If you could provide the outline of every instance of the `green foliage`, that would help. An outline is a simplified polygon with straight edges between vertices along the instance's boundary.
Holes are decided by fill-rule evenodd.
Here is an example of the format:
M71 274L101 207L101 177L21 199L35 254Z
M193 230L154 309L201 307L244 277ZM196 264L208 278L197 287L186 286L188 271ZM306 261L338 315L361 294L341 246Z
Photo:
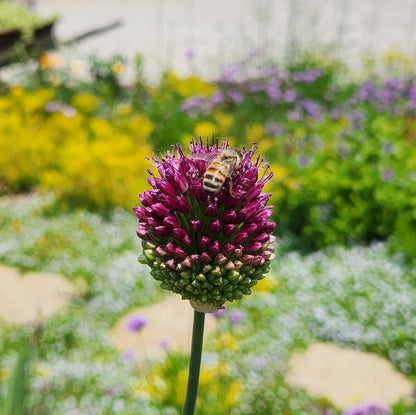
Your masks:
M29 384L29 365L31 361L31 352L29 340L25 336L20 342L20 346L15 366L8 383L7 394L3 400L1 394L1 389L0 391L0 411L2 415L28 415L27 401Z
M408 227L402 223L416 210L416 186L412 185L415 179L411 177L416 168L416 159L411 136L406 139L406 128L416 126L416 120L410 117L403 121L394 116L367 110L362 115L365 120L359 128L348 126L345 119L335 122L327 118L315 125L313 130L299 140L284 162L290 171L284 179L275 185L276 192L281 195L276 201L278 208L278 220L281 225L298 234L306 246L314 249L332 244L385 239L394 233L397 237L397 242L406 245L411 249L411 243L407 239ZM285 142L278 150L284 151Z
M20 30L23 34L23 38L26 40L30 40L35 29L54 20L57 17L49 18L41 17L32 12L29 8L21 4L0 0L0 32L12 30Z

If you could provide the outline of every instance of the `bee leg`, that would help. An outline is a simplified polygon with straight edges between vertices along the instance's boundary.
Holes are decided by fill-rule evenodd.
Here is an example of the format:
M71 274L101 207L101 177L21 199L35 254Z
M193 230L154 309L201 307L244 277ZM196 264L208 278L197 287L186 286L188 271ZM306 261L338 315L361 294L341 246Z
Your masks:
M234 193L232 188L233 184L232 182L232 178L230 176L229 181L229 190L232 197L235 198L237 197L235 193Z

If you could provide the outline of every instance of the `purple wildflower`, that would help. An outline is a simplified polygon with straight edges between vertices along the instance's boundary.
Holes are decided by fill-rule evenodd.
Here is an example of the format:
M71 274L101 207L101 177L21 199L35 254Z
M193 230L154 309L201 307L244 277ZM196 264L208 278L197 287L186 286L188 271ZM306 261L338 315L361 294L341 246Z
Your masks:
M223 317L226 311L225 308L221 308L219 309L214 313L211 315L214 316L215 318L219 318Z
M287 116L290 121L300 121L302 118L302 112L297 109L290 111L287 112Z
M240 92L236 90L231 90L227 92L229 97L234 103L239 104L244 100L244 97L241 92Z
M409 100L408 104L408 108L409 110L413 110L416 109L416 86L413 86L409 89L408 94L408 98Z
M237 63L226 66L223 70L223 72L221 78L221 82L228 84L234 84L236 81L236 75L242 72L243 68L242 64L238 63Z
M376 90L376 86L371 82L364 82L359 89L356 94L356 99L360 102L367 101L371 100L374 95Z
M231 322L233 325L237 325L241 323L244 319L246 315L243 311L237 310L231 310L230 313L229 317Z
M358 110L353 110L349 115L349 117L351 121L352 126L354 129L358 129L361 127L362 121L364 118L364 114L363 112Z
M392 103L394 96L393 98L393 94L391 90L387 88L384 88L377 90L375 96L380 102L382 104L389 105Z
M281 93L279 89L279 83L277 79L278 78L272 78L266 88L266 93L267 93L272 104L276 104L279 100L281 96Z
M391 169L386 169L381 172L381 177L382 181L387 183L393 181L395 176L395 172Z
M414 100L416 101L416 86L413 86L409 89L408 94L409 99Z
M215 106L222 103L224 99L224 95L221 91L217 91L210 96L209 101L212 106Z
M200 107L204 101L203 97L199 95L195 95L182 102L180 107L181 111L185 112L189 112L195 109Z
M390 89L395 90L401 90L405 87L405 83L403 80L399 79L392 79L385 81L385 86Z
M311 83L322 76L322 74L321 70L317 69L307 71L298 73L293 76L293 81L297 82Z
M137 314L136 314L129 317L126 323L126 328L130 331L134 332L138 332L148 324L148 322L147 318L141 315Z
M319 117L321 113L321 109L320 105L316 102L311 100L304 100L301 104L303 110L306 116L308 116L314 119L318 118Z
M151 267L151 276L162 283L160 287L182 295L182 299L190 299L193 307L206 307L205 312L215 312L227 301L233 301L251 293L251 287L268 272L270 262L275 258L273 243L275 239L271 233L276 225L268 220L272 214L272 206L266 206L271 195L262 192L262 188L272 175L259 155L253 159L258 146L242 150L242 160L232 177L227 179L215 194L208 197L203 188L203 177L211 159L230 146L226 139L221 146L215 138L205 143L200 139L190 143L191 156L185 155L181 146L177 145L164 156L160 153L152 158L159 175L151 175L148 181L152 188L139 195L143 206L132 209L139 220L137 235L142 239L143 254L139 259Z
M168 350L171 349L171 343L169 339L167 338L162 338L160 342L159 343L160 347L164 350Z
M284 92L284 96L283 96L286 103L293 103L296 101L297 97L297 92L293 89L288 89Z
M297 158L297 163L298 167L302 168L306 168L310 163L310 157L306 155L299 155Z
M284 130L283 124L271 122L267 122L265 125L265 131L269 134L275 136L277 136L283 134Z
M407 104L407 110L412 111L416 109L416 100L409 100Z
M134 351L132 350L127 350L123 352L122 356L123 360L127 363L134 362L136 360L136 356Z
M362 403L354 406L343 411L341 415L386 415L391 412L390 408L384 406L378 403L372 402L365 402L367 403Z

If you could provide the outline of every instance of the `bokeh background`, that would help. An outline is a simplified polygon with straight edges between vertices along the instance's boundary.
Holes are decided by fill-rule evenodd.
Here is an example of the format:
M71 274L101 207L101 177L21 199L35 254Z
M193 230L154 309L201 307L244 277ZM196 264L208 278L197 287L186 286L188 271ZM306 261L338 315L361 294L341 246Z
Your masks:
M275 175L266 187L274 212L277 257L265 279L260 281L248 298L228 304L224 312L208 319L196 414L261 414L415 414L416 344L416 107L415 55L416 49L416 0L349 1L343 0L230 1L175 0L119 1L43 0L23 2L0 0L0 414L15 414L163 414L181 414L186 385L192 313L186 303L168 295L137 260L141 252L132 207L140 204L139 193L146 190L152 152L167 152L175 142L186 147L194 136L228 138L233 147L250 147L254 141ZM307 370L295 374L292 359L300 351L310 358ZM326 361L345 363L345 351L361 353L354 364L323 366ZM324 344L325 355L307 355Z
M238 61L257 50L264 53L257 58L258 65L270 58L281 60L293 59L299 51L309 50L330 54L356 67L361 67L363 57L371 56L378 57L393 48L411 54L416 51L416 35L415 31L416 7L412 0L353 1L339 0L316 0L305 2L299 0L265 1L238 0L202 2L198 0L125 1L117 3L104 0L98 3L76 0L70 3L60 0L41 0L36 2L35 10L42 15L58 14L60 18L55 33L61 43L85 32L118 22L121 26L99 36L91 36L73 47L79 57L97 53L100 57L107 58L119 53L131 60L139 53L143 56L146 73L150 80L156 80L165 69L169 68L185 76L195 71L205 79L213 79L218 76L223 65Z

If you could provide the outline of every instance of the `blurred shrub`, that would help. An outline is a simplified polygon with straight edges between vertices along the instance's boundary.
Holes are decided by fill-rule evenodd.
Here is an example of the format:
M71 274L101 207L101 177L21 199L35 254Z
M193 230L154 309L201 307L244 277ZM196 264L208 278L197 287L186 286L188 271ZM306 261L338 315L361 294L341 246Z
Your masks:
M231 137L233 145L241 147L254 141L259 143L260 151L271 164L276 177L266 188L273 193L272 203L276 205L275 216L280 233L295 235L297 248L314 249L333 244L387 238L394 233L397 246L405 245L407 251L416 254L416 241L408 235L416 220L416 151L414 146L416 134L416 86L411 72L401 72L389 61L395 75L379 77L372 73L370 77L357 81L338 62L308 57L287 68L270 65L253 71L247 62L226 68L217 84L219 88L206 98L197 94L182 101L181 108L194 122L194 133L205 132L207 126L215 128ZM218 114L231 119L226 128L220 127Z
M394 235L394 244L416 254L416 241L409 234L416 221L415 179L416 87L412 72L399 70L390 57L386 62L382 77L368 70L366 78L358 80L339 63L332 60L307 56L288 67L280 67L276 64L252 65L250 60L226 67L218 81L206 82L194 76L182 78L171 72L165 72L157 86L146 85L141 74L141 61L138 59L136 84L123 86L124 60L119 56L103 62L94 57L84 69L90 75L90 83L78 72L79 66L50 56L28 80L26 87L30 94L20 87L12 87L9 94L0 98L0 150L1 188L5 191L23 191L36 186L56 192L62 199L72 203L100 207L117 205L130 206L145 184L146 175L141 162L153 149L168 150L173 143L180 141L186 145L193 135L209 136L213 133L229 138L234 147L250 146L253 141L259 143L259 150L275 171L275 178L266 188L272 192L279 233L295 235L297 247L313 249L332 244L381 239Z
M0 184L3 191L26 191L36 186L43 190L52 190L66 203L101 208L106 208L114 206L131 206L137 202L137 196L146 186L148 176L143 158L151 154L152 150L146 139L152 131L153 125L145 115L131 111L118 113L108 120L94 114L98 102L95 96L81 93L74 96L73 101L74 107L52 99L54 95L53 89L42 89L29 93L18 87L8 96L0 97L0 109L2 113L0 120Z
M402 114L388 110L376 110L373 103L366 103L344 113L337 119L325 116L296 135L280 137L275 148L276 158L284 167L285 174L281 181L274 181L274 200L278 207L278 220L282 226L299 236L307 248L317 248L332 244L384 239L395 233L397 242L405 246L407 251L416 253L416 244L409 241L408 234L416 217L416 154L412 131L416 126L415 116L406 110Z

